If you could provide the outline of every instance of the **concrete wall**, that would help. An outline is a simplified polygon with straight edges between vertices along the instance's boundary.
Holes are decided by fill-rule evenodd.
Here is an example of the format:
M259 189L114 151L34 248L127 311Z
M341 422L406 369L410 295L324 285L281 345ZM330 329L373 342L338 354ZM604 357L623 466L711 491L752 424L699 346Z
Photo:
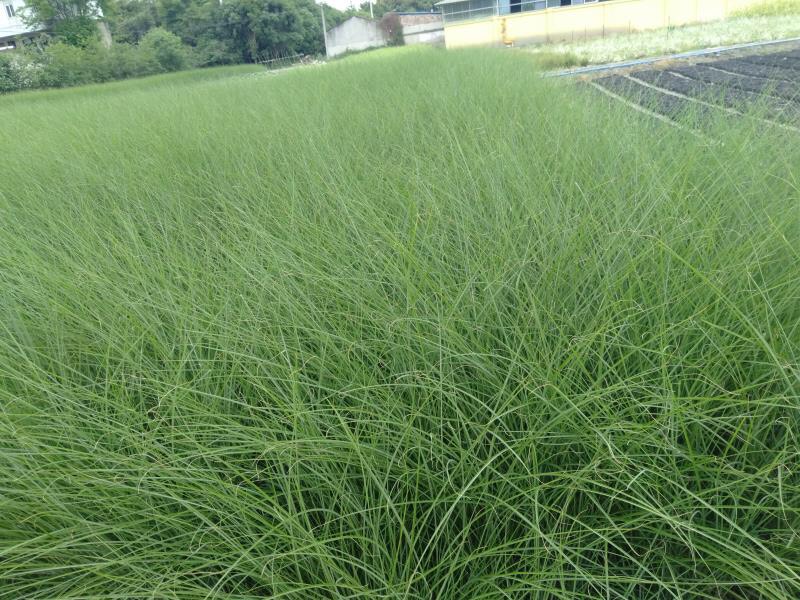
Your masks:
M427 24L435 24L442 25L442 17L441 13L419 13L409 14L397 13L401 24L404 28L408 27Z
M416 19L416 23L403 24L403 36L405 45L425 44L436 45L444 45L444 31L442 18L440 14L433 14L428 17L421 19ZM404 19L401 15L401 23Z
M385 34L376 21L372 21L356 17L352 17L327 32L327 55L331 57L339 55L349 51L357 51L375 47L385 46L387 42Z
M505 44L526 44L578 40L618 33L624 33L724 19L736 10L763 3L768 0L611 0L611 1L512 14L471 21L445 23L445 40L447 48L471 46L499 46Z
M445 43L444 29L437 29L439 30L422 32L411 34L404 34L404 45L426 44L443 46Z

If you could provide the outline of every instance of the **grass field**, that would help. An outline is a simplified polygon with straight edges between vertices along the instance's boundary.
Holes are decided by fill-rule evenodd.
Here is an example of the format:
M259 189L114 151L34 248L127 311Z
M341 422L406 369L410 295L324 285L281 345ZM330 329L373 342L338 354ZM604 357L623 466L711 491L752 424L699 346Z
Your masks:
M761 41L768 41L800 37L800 3L796 0L786 0L756 7L738 16L722 21L617 35L594 39L532 46L524 51L532 53L545 68L554 68L621 61L647 57L654 57L694 50Z
M800 0L765 0L762 4L752 6L746 9L741 10L736 13L737 16L779 16L800 15Z
M710 143L577 87L541 79L522 52L405 50L358 55L323 67L259 76L225 70L7 97L0 104L0 141L5 149L0 194L0 599L280 598L791 599L800 597L800 404L800 145L792 135L728 117L706 123Z

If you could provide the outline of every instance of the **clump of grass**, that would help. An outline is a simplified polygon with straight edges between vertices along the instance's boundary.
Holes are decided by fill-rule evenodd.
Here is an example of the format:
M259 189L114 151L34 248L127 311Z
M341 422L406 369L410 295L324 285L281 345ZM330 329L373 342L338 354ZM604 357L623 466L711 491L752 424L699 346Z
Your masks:
M136 88L135 83L46 94L3 106L0 139L6 149L0 208L0 598L23 598L791 598L800 596L800 474L797 468L800 382L800 214L797 209L800 149L793 139L743 119L708 124L715 146L572 86L544 81L513 53L406 51L263 78L245 77Z
M537 67L542 70L547 71L579 66L584 66L588 64L588 59L583 58L572 52L552 52L545 50L534 52L533 56Z

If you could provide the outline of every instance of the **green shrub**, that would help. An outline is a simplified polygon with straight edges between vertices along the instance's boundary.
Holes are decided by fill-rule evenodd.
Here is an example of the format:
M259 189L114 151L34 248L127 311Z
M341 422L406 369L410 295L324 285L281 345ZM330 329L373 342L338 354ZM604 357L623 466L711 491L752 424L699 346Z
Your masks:
M57 21L53 28L53 33L58 40L71 46L86 47L95 42L99 38L97 24L94 20L88 17L78 17Z
M0 93L6 93L39 87L39 81L42 65L25 49L0 54Z
M232 64L239 62L240 56L226 43L220 40L214 39L200 39L193 50L194 61L197 66L208 66Z
M9 52L4 54L0 54L0 92L9 92L21 89L18 82L18 70Z
M115 43L106 49L100 42L95 22L85 19L69 19L54 29L55 38L45 36L36 44L12 53L0 54L0 94L34 88L58 88L123 79L179 70L198 64L205 66L235 63L238 58L226 43L215 40L203 40L196 51L183 44L175 34L159 28L149 31L139 44Z
M122 79L158 73L162 70L161 66L152 54L136 46L128 44L114 44L106 53L106 68L111 79Z
M88 83L97 81L97 69L87 58L88 53L86 49L60 42L48 45L42 56L43 65L39 80L40 87L64 87Z
M60 41L38 48L0 55L0 93L40 87L45 88L53 87L57 88L92 83L96 83L154 74L184 68L190 65L188 51L173 34L159 30L140 45L114 44L107 49L96 40L83 47Z
M534 51L534 60L539 68L546 71L551 70L566 69L571 67L584 66L588 64L588 58L579 56L572 52L564 52Z
M162 71L176 71L187 67L189 63L188 53L186 48L178 37L174 34L161 28L156 28L149 31L143 38L139 46L140 50L151 54L151 55L160 66Z
M84 48L71 46L62 42L58 42L47 47L41 54L43 68L39 80L40 87L62 87L90 83L97 83L158 73L164 70L151 53L134 46L126 44L113 44L111 48L107 49L96 43Z

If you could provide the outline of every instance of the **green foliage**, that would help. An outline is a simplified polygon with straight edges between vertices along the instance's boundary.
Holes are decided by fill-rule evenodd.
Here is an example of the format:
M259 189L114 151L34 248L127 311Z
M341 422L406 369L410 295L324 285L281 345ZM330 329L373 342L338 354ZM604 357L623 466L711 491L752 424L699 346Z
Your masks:
M131 42L141 40L149 29L160 27L175 34L186 44L193 48L198 64L207 65L256 60L298 54L317 54L324 50L318 5L311 0L228 0L220 4L217 0L124 0L110 20L111 31L118 40ZM324 7L329 26L333 26L343 20L345 14L328 6Z
M318 7L313 0L229 0L223 3L216 0L119 0L115 2L87 0L28 0L25 18L29 24L48 28L56 42L85 49L85 53L71 52L57 46L52 57L45 55L48 70L40 85L61 86L92 81L102 81L129 73L150 72L156 62L163 71L179 70L193 64L208 66L301 54L317 54L324 50ZM107 21L115 42L125 44L141 44L143 54L117 45L108 57L100 55L95 48L98 33L95 21L101 14ZM341 21L345 14L326 6L324 10L331 26ZM155 60L145 60L145 53ZM5 88L17 87L9 82Z
M34 47L0 56L0 93L40 87L65 87L154 74L186 68L189 64L189 49L181 44L176 36L162 30L152 30L140 45L114 43L107 49L96 42L80 47L58 41L39 48Z
M564 69L579 66L584 66L588 64L588 59L585 58L571 52L549 52L545 50L537 50L532 56L536 65L539 69L547 71L551 70Z
M122 0L117 3L114 17L109 19L109 23L114 41L124 43L138 43L148 31L158 26L159 22L156 2L149 0Z
M317 7L321 6L325 16L326 27L329 29L338 25L355 14L351 11L340 11L326 4L321 4ZM318 15L319 8L316 9Z
M32 26L40 25L50 28L63 21L78 20L95 18L102 14L114 12L112 6L105 0L25 0L25 9L21 15L23 21Z
M18 91L35 87L38 79L38 73L39 67L35 62L31 60L27 53L21 51L0 53L0 93L5 93Z
M433 10L439 11L435 6L435 0L431 1L425 0L377 0L372 7L372 13L376 18L380 18L390 12L430 12ZM370 6L369 2L362 2L355 14L362 16L370 16Z
M301 53L318 53L324 49L319 14L312 0L269 0L265 2L258 0L229 0L223 4L220 10L217 31L221 37L225 36L239 53L242 60L252 61Z
M104 58L104 70L107 76L104 80L116 80L153 74L165 70L156 56L152 53L143 48L128 44L115 43L106 51L100 48L98 53Z
M44 61L43 68L40 74L38 84L42 87L64 87L90 83L96 80L98 73L95 47L85 49L61 42L57 42L49 45L41 57Z
M142 39L140 46L141 51L147 53L155 59L163 71L176 71L184 68L188 65L189 61L186 49L179 38L174 34L161 28L157 28L149 31Z
M0 92L18 91L20 87L18 80L17 71L10 57L6 54L0 54Z
M214 30L222 3L217 0L157 0L159 22L160 26L178 35L184 42L194 45L201 39L210 37Z
M59 41L72 46L86 47L96 42L99 36L96 21L90 17L76 17L56 21L52 27L52 33Z
M238 63L241 59L241 55L225 41L208 38L201 38L193 49L193 53L196 64L200 66L224 65Z
M405 48L369 53L276 77L207 70L86 88L3 98L0 146L7 149L0 192L0 593L4 598L255 599L795 600L800 597L800 291L800 149L796 134L747 117L701 115L711 143L579 87L541 77L524 54L504 51L442 52Z

